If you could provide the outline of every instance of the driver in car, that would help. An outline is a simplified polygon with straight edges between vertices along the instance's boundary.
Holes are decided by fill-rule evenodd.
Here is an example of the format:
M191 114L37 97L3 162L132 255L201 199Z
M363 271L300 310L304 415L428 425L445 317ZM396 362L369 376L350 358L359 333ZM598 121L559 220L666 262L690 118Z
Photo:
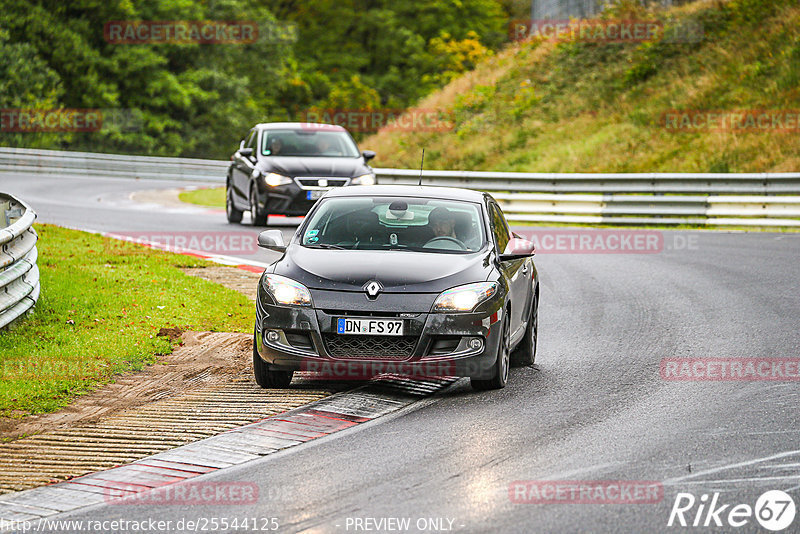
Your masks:
M438 207L431 211L428 218L429 222L429 226L435 237L446 237L457 238L455 231L456 219L455 215L448 209L444 207Z
M270 141L270 155L280 155L281 151L283 147L283 141L279 138L272 138Z

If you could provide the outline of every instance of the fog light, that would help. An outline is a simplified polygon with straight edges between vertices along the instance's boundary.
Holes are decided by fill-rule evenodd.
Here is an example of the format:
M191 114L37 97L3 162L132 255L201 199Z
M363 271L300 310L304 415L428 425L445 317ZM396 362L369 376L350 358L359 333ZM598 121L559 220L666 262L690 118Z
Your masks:
M471 349L478 350L483 348L483 340L480 338L472 338L469 342L469 346Z
M278 341L280 337L278 332L276 331L268 331L266 337L268 341L272 342L276 342Z

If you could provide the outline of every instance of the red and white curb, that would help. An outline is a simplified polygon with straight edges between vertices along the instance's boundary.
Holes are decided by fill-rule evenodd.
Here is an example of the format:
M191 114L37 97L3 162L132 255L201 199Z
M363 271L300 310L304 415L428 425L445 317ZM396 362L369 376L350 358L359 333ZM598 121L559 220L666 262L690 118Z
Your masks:
M245 463L369 422L407 407L446 388L459 379L453 378L410 379L399 377L382 377L351 391L335 394L305 406L125 465L47 486L0 496L0 526L18 524L23 521L35 522L57 514L99 504L114 504L132 500L147 499L148 492L163 491L165 487L186 482L202 475Z

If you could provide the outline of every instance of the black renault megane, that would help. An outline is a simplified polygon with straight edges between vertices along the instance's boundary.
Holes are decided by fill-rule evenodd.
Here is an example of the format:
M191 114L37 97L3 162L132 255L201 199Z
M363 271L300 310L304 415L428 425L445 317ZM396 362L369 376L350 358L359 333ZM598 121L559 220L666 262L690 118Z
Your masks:
M326 193L315 205L287 245L280 230L269 230L259 234L259 246L284 253L281 258L267 268L259 283L254 340L254 369L256 381L263 387L288 387L295 370L317 371L333 378L363 377L383 373L423 376L467 376L476 390L504 388L511 364L528 365L534 363L537 341L539 278L532 260L533 244L512 233L497 202L487 193L452 188L385 185L335 189Z

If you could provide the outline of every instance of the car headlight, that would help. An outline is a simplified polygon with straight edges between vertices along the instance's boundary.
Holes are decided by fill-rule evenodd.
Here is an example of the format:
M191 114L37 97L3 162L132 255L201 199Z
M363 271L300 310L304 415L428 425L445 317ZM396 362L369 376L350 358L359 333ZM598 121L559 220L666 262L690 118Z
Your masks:
M265 183L270 186L274 187L291 183L292 179L290 177L284 176L273 172L269 172L265 177Z
M459 286L445 291L439 295L434 303L433 308L433 312L470 312L475 309L478 305L490 299L497 291L497 284L493 282L482 282Z
M266 274L262 279L262 286L264 290L268 292L277 303L286 305L303 306L311 306L312 304L310 292L305 286L289 278L283 276L272 274Z
M369 173L353 178L350 185L373 185L376 183L375 174Z

